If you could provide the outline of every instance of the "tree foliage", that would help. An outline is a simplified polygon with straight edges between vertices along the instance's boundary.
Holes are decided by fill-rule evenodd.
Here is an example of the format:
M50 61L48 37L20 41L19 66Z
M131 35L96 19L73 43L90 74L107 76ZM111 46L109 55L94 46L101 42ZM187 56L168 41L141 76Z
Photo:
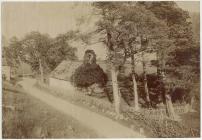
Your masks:
M97 31L102 33L104 34L108 32L106 31L110 32L111 44L109 48L110 51L122 50L125 52L121 54L126 58L130 56L131 53L138 53L136 52L130 52L133 51L137 51L138 47L138 44L140 44L138 37L142 37L142 38L146 37L149 40L150 44L150 50L153 46L154 48L153 42L159 42L159 40L163 41L167 39L168 39L167 31L168 31L167 25L163 21L158 19L151 11L147 10L144 6L136 4L137 3L131 2L95 2L94 4L97 9L102 16L101 21L100 19L97 23L97 27L98 27ZM109 59L111 59L115 56L112 53L110 56L109 54ZM116 48L121 48L119 49Z
M47 62L51 70L53 70L61 61L66 59L70 60L74 60L78 59L75 53L77 50L77 49L72 47L69 42L73 39L75 39L77 35L77 32L75 31L69 31L71 32L66 32L68 33L58 35L52 42L50 45L52 45L51 46L47 53Z
M168 33L169 40L172 40L172 45L167 49L161 52L162 55L160 56L161 60L165 59L165 70L168 76L167 80L173 83L174 87L171 86L170 88L182 88L186 90L184 91L191 91L191 92L188 94L192 96L194 93L197 97L198 96L196 92L192 92L192 89L194 87L199 84L200 70L199 65L200 67L200 57L199 59L200 53L200 49L198 41L194 39L194 37L191 20L188 12L183 10L177 6L178 5L174 2L139 2L140 5L144 5L147 9L153 12L158 19L163 20L165 21L168 27L169 28ZM164 58L161 57L163 56Z
M24 59L23 53L22 42L16 37L12 37L9 41L9 42L8 46L3 46L3 59L4 57L6 61L9 66L15 67L19 66L20 62L19 63L19 58L22 59Z
M40 63L39 63L41 60L42 68L44 69L44 73L48 74L50 72L62 61L65 59L68 59L73 60L77 59L76 53L76 49L71 46L69 42L72 40L76 40L81 39L81 34L78 33L78 31L70 31L64 34L61 34L54 38L52 38L47 34L42 34L38 32L31 32L27 34L20 40L15 37L11 38L10 42L9 40L9 45L3 49L4 55L5 58L6 56L7 61L10 66L20 66L20 60L23 62L30 64L34 72L39 72Z
M42 66L45 70L46 71L50 71L49 66L48 68L46 61L47 57L47 50L49 50L51 46L50 47L51 39L48 35L42 34L38 32L31 32L24 37L22 41L22 46L24 51L24 55L27 56L25 60L25 62L26 62L31 65L32 69L37 72L39 71L39 59L41 60Z
M173 41L173 45L165 52L166 58L167 72L177 79L172 82L176 81L176 84L179 84L179 80L181 80L182 85L186 84L185 80L191 82L191 77L193 78L193 74L198 76L194 76L195 77L199 76L199 45L194 41L190 17L188 12L183 10L177 6L178 5L174 2L139 2L140 5L144 5L147 9L153 12L156 16L158 18L165 21L169 28L168 36L169 34L169 39Z

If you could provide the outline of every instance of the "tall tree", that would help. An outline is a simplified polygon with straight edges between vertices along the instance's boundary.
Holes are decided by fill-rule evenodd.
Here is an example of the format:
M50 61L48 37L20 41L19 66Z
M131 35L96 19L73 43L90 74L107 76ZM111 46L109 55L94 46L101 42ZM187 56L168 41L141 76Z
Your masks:
M124 60L122 64L124 63L128 56L130 56L132 61L131 60L132 70L132 74L134 86L135 105L135 109L138 110L138 101L137 86L135 76L135 63L134 54L142 51L146 48L142 47L140 42L140 47L138 50L138 45L135 38L139 38L141 43L141 36L147 34L149 39L166 37L166 36L165 32L167 28L166 28L165 24L156 18L153 13L145 9L143 6L137 5L133 2L124 2L110 3L104 2L106 3L96 3L95 5L100 9L100 13L102 16L102 20L99 21L99 30L102 31L105 29L107 37L107 46L109 50L109 56L112 56L112 58L115 58L115 55L113 55L118 49L123 51ZM113 81L113 76L116 77L115 70L113 70L113 64L111 67L112 73L113 87L114 91L118 91L116 88L116 83L117 81L115 77ZM115 92L114 95L118 95ZM158 34L156 33L158 30ZM116 58L115 61L117 61Z
M149 106L151 106L149 92L147 81L147 74L146 65L145 54L143 51L141 55L142 56L142 60L143 72L143 77L144 89L146 96L146 101Z
M17 39L19 38L16 37L12 37L9 41L9 42L7 47L3 47L3 54L5 57L9 66L14 67L18 65L19 63L19 58L18 60L19 56L22 60L23 56L22 53L23 49L21 45L21 41Z
M118 75L118 68L121 64L123 59L122 60L123 57L121 53L119 53L121 49L120 49L116 40L117 37L116 26L117 21L120 16L119 13L119 8L121 3L105 2L96 2L92 5L96 8L95 10L99 15L100 16L100 20L97 23L97 28L98 26L97 32L103 32L106 39L105 43L108 50L108 56L109 64L111 69L112 83L114 100L115 108L116 113L120 114L120 95L119 90L117 77Z
M48 66L46 61L47 57L47 53L51 46L51 44L50 46L51 41L50 37L47 35L40 34L39 32L32 32L28 34L27 34L22 41L22 45L24 52L24 54L28 57L26 57L25 61L30 64L33 70L37 72L40 72L41 80L42 81L44 81L44 73L48 73L50 70Z
M121 7L121 17L120 21L118 25L120 30L118 31L122 34L119 37L122 42L125 42L123 46L126 54L129 53L131 58L132 76L134 87L133 85L135 100L135 109L138 110L138 100L137 87L135 75L135 63L134 55L141 53L145 54L144 53L144 51L151 50L153 46L148 46L149 41L156 38L165 38L167 37L165 33L167 29L165 23L162 22L156 18L154 14L146 9L142 6L135 3L128 2L128 3L123 4L125 5ZM144 73L145 79L144 77L144 82L145 92L147 96L147 100L149 101L149 94L147 84L146 73ZM145 62L143 58L143 64L144 72L146 71Z
M173 79L172 81L175 85L180 86L184 86L190 83L190 77L191 79L190 73L192 75L193 74L192 69L188 68L190 64L189 62L193 57L194 56L190 55L190 50L193 50L196 46L193 40L193 36L190 19L189 18L189 13L179 8L175 2L139 2L139 4L143 5L149 10L153 12L156 16L158 18L165 21L169 29L168 35L170 40L173 40L173 45L171 45L167 51L163 50L160 52L158 52L158 55L163 57L159 57L162 61L162 69L161 67L163 74L166 71L167 78L164 79ZM189 72L184 72L186 66ZM185 82L189 80L189 83ZM185 76L185 75L189 75L190 76ZM159 54L161 53L162 55Z

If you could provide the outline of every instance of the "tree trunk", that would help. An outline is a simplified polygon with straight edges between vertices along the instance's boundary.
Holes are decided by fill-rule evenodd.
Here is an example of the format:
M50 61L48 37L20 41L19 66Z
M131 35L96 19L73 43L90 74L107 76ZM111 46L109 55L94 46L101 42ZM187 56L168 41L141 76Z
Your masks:
M161 98L163 102L163 104L166 104L165 94L165 90L163 81L162 76L162 68L163 70L162 63L162 57L160 49L159 51L158 49L156 53L157 63L157 74L159 85L159 89L158 89L160 93Z
M157 65L157 75L159 76L161 74L160 71L160 58L159 54L160 56L159 51L158 49L156 53Z
M118 81L117 77L118 75L115 65L111 62L110 61L111 72L112 80L113 94L114 100L115 110L117 114L120 114L120 103L121 103L119 91ZM110 55L114 52L113 45L112 41L111 40L112 36L110 30L108 29L106 29L107 33L107 46L109 58L111 57Z
M137 85L135 74L135 65L134 54L131 54L131 67L132 73L133 87L134 100L135 110L139 110L138 98Z
M144 80L143 78L144 85L144 89L146 96L146 100L149 106L151 105L150 102L149 92L147 83L147 79L146 66L144 55L144 52L142 52L142 62L143 68L143 72Z
M177 118L176 114L175 114L173 106L170 95L167 94L166 97L166 107L168 115L169 118L173 120L176 120Z
M117 75L118 75L117 71L114 65L112 63L111 66L111 73L112 79L113 93L114 100L115 110L117 114L120 114L120 97L118 85Z
M162 51L162 59L161 57L162 63L161 75L162 79L164 88L164 93L166 105L166 109L168 114L168 118L169 117L174 120L178 119L177 118L177 116L174 110L174 109L171 99L169 92L170 89L168 89L168 84L170 83L166 83L165 67L165 51Z
M189 107L189 112L195 112L193 108L194 103L195 101L195 97L193 97L195 96L191 97L190 108Z
M167 113L169 118L173 120L177 120L177 116L174 110L173 104L172 103L171 98L168 92L166 92L165 95L165 100Z
M193 109L193 105L195 100L193 96L191 99L191 101L190 108Z
M39 57L39 62L40 74L40 78L42 79L40 79L43 84L44 80L43 69L42 65L41 60Z
M22 62L20 58L21 57L18 57L22 71L22 80L24 77L24 71Z

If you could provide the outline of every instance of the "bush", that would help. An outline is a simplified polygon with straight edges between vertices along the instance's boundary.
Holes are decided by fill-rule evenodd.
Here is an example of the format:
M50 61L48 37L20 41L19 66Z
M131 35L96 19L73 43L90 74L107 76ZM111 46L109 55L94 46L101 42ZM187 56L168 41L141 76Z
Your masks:
M173 103L180 102L180 103L184 102L188 102L190 94L190 89L186 87L182 87L181 85L176 85L176 83L173 87L169 87L168 91L170 91L170 95ZM156 74L147 74L147 82L149 90L150 96L151 101L153 101L157 103L158 101L158 97L160 97L161 92L163 92L161 87L158 85L161 85ZM141 86L139 87L140 89L142 88L141 92L143 92L143 96L144 94L145 96L143 86L144 86L143 83L143 75L140 75L139 77L139 81ZM171 79L174 80L176 79ZM168 78L169 80L169 77Z
M103 70L98 64L94 63L93 64L85 63L87 64L83 64L76 69L74 73L71 77L71 82L73 82L74 86L84 88L86 88L96 83L102 86L104 86L107 82L107 76L104 72Z

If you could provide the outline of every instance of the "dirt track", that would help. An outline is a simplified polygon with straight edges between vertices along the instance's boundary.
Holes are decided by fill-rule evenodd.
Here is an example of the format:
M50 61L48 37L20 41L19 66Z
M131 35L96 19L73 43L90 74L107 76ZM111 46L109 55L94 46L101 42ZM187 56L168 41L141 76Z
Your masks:
M71 116L87 127L92 129L96 131L99 138L100 137L114 138L117 137L122 138L126 138L131 137L129 138L146 137L139 133L132 130L108 118L100 115L96 113L83 108L72 104L64 100L55 97L49 94L34 87L32 86L37 82L33 79L27 79L29 78L25 79L21 82L20 83L26 91L27 93L36 98L46 103L50 106L62 112L67 115Z
M36 139L49 138L77 138L96 138L98 137L93 130L86 127L76 120L70 116L68 116L61 112L55 109L43 102L24 92L19 86L15 86L4 82L3 85L5 87L2 92L3 92L2 97L2 136L3 138L16 139L20 139L25 138L27 139L32 138ZM13 90L6 90L11 89Z

